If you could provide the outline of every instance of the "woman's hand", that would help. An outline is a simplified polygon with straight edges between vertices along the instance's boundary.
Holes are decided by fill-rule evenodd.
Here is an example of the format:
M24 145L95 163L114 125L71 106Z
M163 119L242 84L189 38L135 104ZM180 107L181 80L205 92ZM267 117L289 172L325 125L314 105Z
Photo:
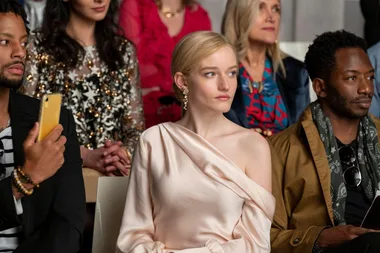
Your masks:
M103 155L105 148L103 147L92 150L86 148L82 146L81 147L81 155L83 162L83 166L86 167L96 170L106 175L104 159Z
M106 171L113 172L117 170L123 174L121 175L128 176L129 174L131 162L131 158L130 155L127 150L123 147L121 142L112 142L108 140L106 140L105 145L105 151L103 152L104 158L105 156Z
M122 142L112 142L106 139L105 146L92 150L90 150L82 146L81 149L81 154L83 161L83 166L91 168L96 170L108 176L128 176L131 162L128 152L122 146Z

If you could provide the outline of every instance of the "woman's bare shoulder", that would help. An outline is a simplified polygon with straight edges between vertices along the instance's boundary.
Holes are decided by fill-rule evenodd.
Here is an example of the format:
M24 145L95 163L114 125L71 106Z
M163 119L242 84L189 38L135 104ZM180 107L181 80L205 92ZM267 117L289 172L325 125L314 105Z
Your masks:
M237 141L244 145L245 148L261 148L268 145L267 140L260 134L252 129L248 129L240 126L232 122L229 125L230 131L232 136L236 137Z
M267 190L269 192L271 192L272 185L271 182L271 157L270 148L267 140L260 134L255 131L250 129L246 129L239 126L234 128L235 133L234 135L234 139L238 144L239 153L240 153L244 160L245 166L245 172L247 176Z

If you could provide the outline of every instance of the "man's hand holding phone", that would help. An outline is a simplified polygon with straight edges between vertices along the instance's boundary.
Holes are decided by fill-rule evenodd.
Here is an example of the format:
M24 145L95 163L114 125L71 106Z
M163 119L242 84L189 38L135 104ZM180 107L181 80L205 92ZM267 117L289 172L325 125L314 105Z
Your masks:
M39 131L39 123L35 123L34 127L30 130L29 134L24 143L25 161L23 168L24 172L31 177L32 180L36 183L40 183L46 180L55 174L58 170L64 163L64 153L65 149L66 137L61 135L63 130L63 126L59 124L47 137L37 143L36 141Z

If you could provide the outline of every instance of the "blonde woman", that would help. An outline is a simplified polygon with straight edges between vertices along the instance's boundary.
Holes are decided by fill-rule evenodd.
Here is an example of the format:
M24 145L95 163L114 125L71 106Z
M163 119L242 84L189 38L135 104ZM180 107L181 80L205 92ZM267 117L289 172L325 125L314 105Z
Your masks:
M236 123L247 128L252 128L266 136L269 136L285 129L291 124L295 123L306 106L310 103L309 92L309 79L303 63L282 53L279 47L278 39L281 14L281 0L228 0L223 22L223 33L234 47L237 52L239 64L238 87L231 109L226 115L230 119Z
M183 107L187 110L182 119L175 123L168 122L152 127L143 133L134 156L123 219L117 245L117 252L130 253L168 253L172 252L189 253L233 253L270 252L270 228L274 210L274 199L271 193L271 162L268 144L260 134L238 126L224 117L223 113L229 111L237 84L236 76L238 69L236 57L233 49L222 35L211 32L197 32L187 36L179 42L174 51L171 71L175 82L175 89L182 95ZM251 154L261 154L253 159Z

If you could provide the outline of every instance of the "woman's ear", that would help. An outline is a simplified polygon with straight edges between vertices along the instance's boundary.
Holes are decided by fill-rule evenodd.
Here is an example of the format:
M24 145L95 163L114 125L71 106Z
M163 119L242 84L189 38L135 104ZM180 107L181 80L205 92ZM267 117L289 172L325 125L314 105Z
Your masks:
M174 78L173 77L176 86L182 91L185 91L183 90L187 89L187 84L185 76L180 72L176 72L178 73L175 73Z

